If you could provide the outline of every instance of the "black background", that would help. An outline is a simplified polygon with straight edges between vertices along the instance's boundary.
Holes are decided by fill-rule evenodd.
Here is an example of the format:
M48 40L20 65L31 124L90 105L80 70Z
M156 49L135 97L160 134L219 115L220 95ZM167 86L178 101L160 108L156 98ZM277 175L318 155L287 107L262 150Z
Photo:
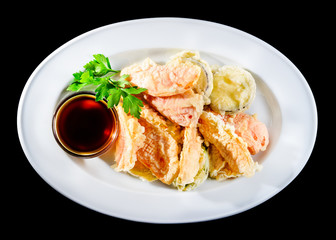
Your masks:
M326 78L321 71L327 67L332 47L328 42L332 37L331 17L328 13L329 5L293 5L277 2L259 4L255 3L246 5L240 2L236 4L218 3L187 3L182 7L182 3L156 2L151 3L127 2L122 3L84 2L70 8L66 5L52 3L48 6L31 4L14 6L8 9L8 16L3 16L2 37L5 41L2 46L4 55L2 59L3 88L6 94L6 112L10 112L10 119L6 113L5 122L11 126L10 141L3 146L3 152L10 151L9 155L3 155L3 191L5 228L13 235L24 233L28 236L67 236L71 233L88 236L105 236L115 237L118 232L124 236L151 237L177 237L180 230L201 236L213 237L243 236L289 236L295 233L324 233L328 232L327 220L331 210L335 210L334 205L329 203L335 185L326 177L333 176L328 164L334 161L332 155L326 155L322 149L325 143L321 134L325 127L322 109L327 112L330 108L323 108L322 98L326 95L326 86L321 84L325 81L331 81L331 75ZM165 225L140 223L107 216L84 207L68 199L49 186L33 169L24 155L18 139L16 124L17 107L21 93L28 78L41 61L63 44L77 36L98 27L121 21L149 17L183 17L206 20L224 24L247 32L265 41L277 49L293 62L305 77L313 92L318 109L319 125L316 144L308 162L300 174L286 188L269 200L254 208L231 217L198 223ZM9 134L3 128L3 136L7 139ZM153 233L154 229L163 230L159 233Z

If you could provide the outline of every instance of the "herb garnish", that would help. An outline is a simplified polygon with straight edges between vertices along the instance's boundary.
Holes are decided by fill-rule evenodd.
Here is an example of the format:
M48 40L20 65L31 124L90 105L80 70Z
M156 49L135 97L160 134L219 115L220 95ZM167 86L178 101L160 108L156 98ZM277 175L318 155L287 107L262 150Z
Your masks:
M96 95L96 101L99 101L106 97L108 107L111 108L118 105L122 95L123 101L123 108L125 113L129 113L133 116L140 119L141 107L145 106L143 105L142 101L132 95L133 94L138 94L147 90L148 89L143 88L139 88L136 86L132 86L130 82L126 80L130 76L125 74L121 76L118 80L112 78L120 72L120 70L113 70L110 65L109 59L102 54L93 55L94 58L95 59L84 65L85 72L80 71L73 74L74 78L73 82L68 86L67 90L72 91L78 91L85 86L90 85L95 85L99 86L95 89Z

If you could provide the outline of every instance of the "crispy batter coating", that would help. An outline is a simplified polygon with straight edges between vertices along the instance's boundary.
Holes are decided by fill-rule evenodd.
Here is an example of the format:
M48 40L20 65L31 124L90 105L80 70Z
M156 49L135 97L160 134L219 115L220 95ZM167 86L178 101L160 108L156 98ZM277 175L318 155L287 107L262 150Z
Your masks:
M203 136L205 140L209 142L215 146L228 164L231 169L235 172L242 175L250 177L254 175L255 169L255 164L247 148L246 144L238 135L234 133L234 128L224 123L223 119L217 116L213 113L204 111L200 117L199 122L199 130Z

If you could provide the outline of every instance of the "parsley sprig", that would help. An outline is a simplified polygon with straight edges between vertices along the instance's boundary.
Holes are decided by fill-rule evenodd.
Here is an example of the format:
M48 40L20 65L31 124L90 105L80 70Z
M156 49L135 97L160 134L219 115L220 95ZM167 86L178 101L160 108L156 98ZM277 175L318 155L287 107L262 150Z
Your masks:
M96 102L106 98L108 107L111 108L118 105L122 95L123 101L123 108L125 113L129 113L136 118L140 118L141 108L139 108L144 106L141 100L140 100L131 94L138 94L147 90L148 89L143 88L139 88L136 86L132 86L130 82L126 80L129 76L125 74L121 76L117 80L113 78L121 71L119 70L113 70L110 64L109 59L102 54L93 55L94 58L95 59L84 65L85 71L80 71L73 74L74 78L73 82L68 86L67 90L79 92L84 86L91 85L97 85L97 88L95 89L96 95Z

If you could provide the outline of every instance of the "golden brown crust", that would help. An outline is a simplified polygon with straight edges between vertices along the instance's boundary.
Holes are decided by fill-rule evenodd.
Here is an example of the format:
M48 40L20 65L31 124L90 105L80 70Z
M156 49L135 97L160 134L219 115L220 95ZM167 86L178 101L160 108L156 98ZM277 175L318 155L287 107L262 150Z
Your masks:
M144 135L146 136L143 147L137 151L137 159L145 166L150 169L153 174L160 180L164 183L171 184L176 177L178 173L178 166L179 162L178 159L179 147L177 142L167 130L167 127L162 117L158 115L159 114L146 105L142 110L141 119L140 117L139 122L145 129Z
M136 154L138 150L144 145L145 137L144 132L145 128L140 125L137 119L132 116L126 114L120 105L116 107L118 115L119 121L119 134L116 143L116 155L115 159L116 165L114 166L116 171L128 171L133 168L137 159Z
M202 162L200 162L201 158L202 146L202 140L195 125L190 127L186 127L184 131L183 147L180 156L180 163L179 161L180 171L177 180L177 185L183 185L191 183L194 181L194 178L197 174L201 166Z
M173 122L179 125L184 127L192 125L197 123L200 115L202 113L204 102L202 95L196 94L191 90L188 90L184 93L166 97L156 97L148 95L145 95L145 99L157 110L164 116Z
M122 68L121 75L125 74L129 75L128 80L133 84L137 86L142 87L147 89L147 93L153 96L170 96L183 93L188 90L192 88L199 78L201 71L200 67L194 65L190 63L178 64L173 64L159 65L150 59L146 58L141 64L134 64L130 66L123 69Z
M240 137L237 136L234 132L234 128L225 124L223 120L211 112L206 112L204 111L200 117L199 124L199 130L203 136L205 140L209 141L212 144L217 148L221 155L227 162L231 169L235 172L241 174L245 176L253 176L255 171L255 164L247 148L247 146Z
M241 174L237 172L234 172L225 160L221 155L217 148L212 144L209 147L209 154L210 158L209 165L209 173L210 177L220 181L223 180L230 178L233 178L241 176Z

